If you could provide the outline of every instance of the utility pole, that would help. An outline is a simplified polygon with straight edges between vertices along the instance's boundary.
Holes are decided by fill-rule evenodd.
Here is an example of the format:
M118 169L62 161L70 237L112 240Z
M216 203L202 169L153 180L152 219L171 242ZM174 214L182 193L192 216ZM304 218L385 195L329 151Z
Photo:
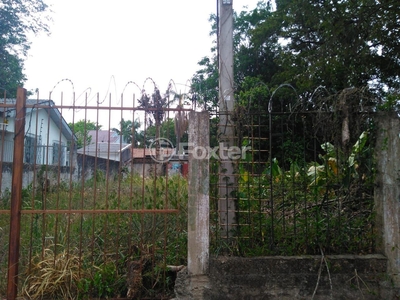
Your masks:
M234 107L234 99L233 56L233 9L232 4L233 0L219 0L218 39L219 65L219 117L220 117L218 134L220 166L219 173L219 199L218 203L220 224L221 228L221 238L232 238L232 231L236 223L235 192L237 188L237 181L234 174L234 162L232 159L232 154L229 150L234 144L235 140L234 136L235 130L232 119L232 115Z

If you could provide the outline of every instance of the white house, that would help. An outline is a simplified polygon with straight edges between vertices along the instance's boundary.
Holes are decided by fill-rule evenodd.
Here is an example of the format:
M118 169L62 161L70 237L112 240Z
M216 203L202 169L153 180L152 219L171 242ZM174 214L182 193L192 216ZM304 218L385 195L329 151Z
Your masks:
M24 163L29 164L68 166L70 161L69 155L70 151L69 147L76 138L52 100L28 100L26 102L26 109L25 128L24 133L25 137L24 156ZM13 153L15 130L15 123L16 111L15 107L16 99L0 99L0 160L3 162L13 162Z

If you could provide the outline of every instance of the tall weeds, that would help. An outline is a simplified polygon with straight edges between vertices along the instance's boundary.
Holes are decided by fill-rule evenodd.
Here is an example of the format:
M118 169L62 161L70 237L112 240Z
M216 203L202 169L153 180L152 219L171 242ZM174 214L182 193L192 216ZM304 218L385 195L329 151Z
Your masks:
M167 265L186 264L187 250L187 180L180 176L149 178L130 176L110 179L100 174L83 184L77 183L69 184L63 183L45 192L38 190L31 186L24 190L23 209L71 210L76 212L61 214L23 214L21 225L21 257L20 272L21 292L24 296L34 299L82 299L96 297L111 297L126 296L132 278L128 278L128 266L140 263L140 279L141 285L137 292L143 296L167 295L172 293L174 275L168 271ZM0 237L3 242L0 251L0 274L7 274L7 255L8 249L9 215L3 214L0 218ZM2 209L9 209L9 199L2 199ZM100 213L80 213L75 210L95 210L100 210ZM5 278L0 285L0 295L5 295ZM123 210L135 210L135 212L127 212Z

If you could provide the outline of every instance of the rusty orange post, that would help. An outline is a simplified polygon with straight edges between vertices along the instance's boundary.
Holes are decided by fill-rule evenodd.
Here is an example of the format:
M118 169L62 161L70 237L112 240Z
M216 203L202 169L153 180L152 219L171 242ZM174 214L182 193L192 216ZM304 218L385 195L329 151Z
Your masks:
M18 276L18 268L19 256L20 238L21 216L22 188L23 160L25 127L26 105L26 90L22 88L17 88L16 110L14 148L12 179L11 201L10 222L9 244L8 263L7 300L13 300L17 298Z

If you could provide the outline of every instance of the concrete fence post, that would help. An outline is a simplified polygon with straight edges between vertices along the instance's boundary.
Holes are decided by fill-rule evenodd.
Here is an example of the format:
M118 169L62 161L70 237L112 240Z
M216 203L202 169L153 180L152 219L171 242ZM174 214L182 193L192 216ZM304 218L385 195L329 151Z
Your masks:
M193 112L189 113L189 188L188 211L188 264L187 268L190 284L189 292L192 299L202 299L208 280L207 276L209 268L209 156L209 115L207 111L201 112Z
M393 288L399 292L400 290L400 159L400 138L399 134L400 130L400 120L396 114L389 116L387 113L377 115L377 137L375 154L377 161L377 171L375 191L375 207L377 216L376 223L378 242L378 251L381 251L388 258L388 273L391 279Z

